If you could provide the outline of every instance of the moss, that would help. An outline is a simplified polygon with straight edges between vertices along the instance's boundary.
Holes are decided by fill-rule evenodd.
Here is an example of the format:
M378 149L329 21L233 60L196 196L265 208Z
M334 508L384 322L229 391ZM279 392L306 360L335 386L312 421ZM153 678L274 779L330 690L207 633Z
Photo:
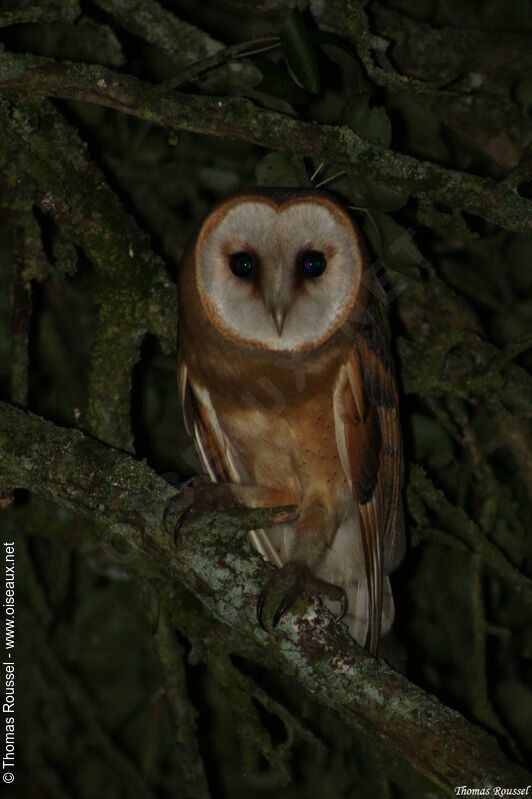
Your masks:
M157 87L152 87L130 76L122 76L98 65L58 64L48 59L3 53L0 57L0 83L12 91L22 90L102 104L165 126L172 130L179 129L243 140L292 154L311 155L356 172L365 172L370 166L373 178L395 191L404 191L425 201L436 200L452 207L458 206L469 212L510 230L526 232L532 229L531 202L520 196L511 185L467 173L454 171L373 145L346 129L323 125L319 137L315 123L301 122L255 107L246 100L208 98L168 93Z
M71 240L83 250L96 269L95 301L97 309L96 333L93 349L87 415L89 429L102 440L131 450L132 442L129 403L132 370L138 359L144 333L153 330L172 341L176 323L176 305L175 292L165 275L161 262L154 255L147 238L124 213L120 204L94 165L88 161L83 143L50 105L40 106L20 103L15 119L8 108L5 117L4 153L18 160L17 171L22 169L33 188L34 198L65 227ZM46 132L48 128L54 128L55 136L51 139ZM64 178L68 164L68 181Z

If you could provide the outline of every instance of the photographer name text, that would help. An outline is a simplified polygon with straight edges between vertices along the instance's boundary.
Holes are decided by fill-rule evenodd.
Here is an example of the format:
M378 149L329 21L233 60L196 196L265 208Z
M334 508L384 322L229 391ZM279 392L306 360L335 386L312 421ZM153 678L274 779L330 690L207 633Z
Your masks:
M14 779L15 753L15 665L14 658L15 636L15 547L14 542L4 542L5 574L5 590L3 607L4 611L5 633L3 666L4 674L4 689L2 703L2 712L4 716L5 743L2 759L2 781L6 784L12 783Z

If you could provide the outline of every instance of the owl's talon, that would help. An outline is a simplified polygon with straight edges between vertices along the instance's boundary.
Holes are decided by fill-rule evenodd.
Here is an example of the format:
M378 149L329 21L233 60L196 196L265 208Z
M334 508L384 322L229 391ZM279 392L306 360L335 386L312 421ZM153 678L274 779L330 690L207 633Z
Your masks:
M257 603L256 614L259 626L266 632L269 632L265 622L265 608L272 594L276 593L276 588L284 586L286 577L286 566L275 573L260 593ZM291 591L285 593L272 618L271 627L275 628L284 614L293 603L295 596Z
M264 632L268 632L264 622L264 607L266 599L266 592L262 591L258 599L256 611L257 620L259 625Z
M177 541L178 535L186 519L189 515L192 509L192 506L189 506L181 513L177 519L174 527L173 536L174 545L177 546Z
M185 522L193 510L195 516L222 510L230 510L243 507L234 496L230 487L223 483L213 483L206 475L199 475L180 484L178 493L167 502L163 518L165 528L173 538L174 544L177 545L177 538Z
M273 617L272 622L272 628L276 628L279 622L285 614L290 608L293 604L297 596L292 592L286 595L279 605Z
M305 593L315 596L323 595L334 601L339 601L341 605L340 613L335 620L339 621L344 616L347 608L347 602L344 590L314 576L305 564L291 561L277 570L259 595L256 612L259 625L264 631L268 631L265 621L265 608L272 596L277 594L280 598L271 621L271 628L275 629L279 623L295 602L300 594Z
M176 485L179 490L167 501L163 516L163 526L172 537L174 543L177 547L177 537L185 521L197 499L195 492L195 483L196 477Z
M347 596L344 590L342 597L340 601L341 605L339 613L334 617L335 624L339 622L343 619L346 614L347 610Z
M184 508L184 510L177 516L179 506L182 502L183 498L181 494L176 494L169 499L165 507L163 515L163 525L173 537L174 545L177 545L177 536L186 516L190 510L190 506Z

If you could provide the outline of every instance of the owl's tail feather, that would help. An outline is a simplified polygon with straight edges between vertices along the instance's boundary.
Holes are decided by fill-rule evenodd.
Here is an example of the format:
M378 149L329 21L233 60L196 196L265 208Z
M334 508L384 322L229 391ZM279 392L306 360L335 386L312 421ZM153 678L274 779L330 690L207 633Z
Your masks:
M347 598L347 612L343 620L347 626L350 633L361 646L364 646L369 629L369 591L366 583L358 582L346 590Z
M347 601L347 611L343 619L350 633L361 646L366 645L369 628L369 591L366 582L352 582L346 589ZM381 636L387 633L391 628L394 617L394 605L389 578L385 577L383 583L383 606L381 626ZM339 610L339 603L325 602L326 606L336 615Z

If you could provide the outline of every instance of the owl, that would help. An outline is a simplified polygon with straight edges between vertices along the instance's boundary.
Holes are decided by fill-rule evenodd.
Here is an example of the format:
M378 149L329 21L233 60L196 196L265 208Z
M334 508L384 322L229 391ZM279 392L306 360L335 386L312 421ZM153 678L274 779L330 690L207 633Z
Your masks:
M276 569L257 600L257 618L263 627L276 626L301 592L318 595L360 644L376 655L381 635L389 630L395 613L388 575L402 557L404 540L401 492L402 456L397 394L382 292L374 279L361 233L339 201L319 190L256 190L234 194L215 205L199 227L183 257L179 272L179 394L187 429L192 436L205 470L213 481L228 483L238 500L250 507L297 506L297 516L249 534L253 545Z

